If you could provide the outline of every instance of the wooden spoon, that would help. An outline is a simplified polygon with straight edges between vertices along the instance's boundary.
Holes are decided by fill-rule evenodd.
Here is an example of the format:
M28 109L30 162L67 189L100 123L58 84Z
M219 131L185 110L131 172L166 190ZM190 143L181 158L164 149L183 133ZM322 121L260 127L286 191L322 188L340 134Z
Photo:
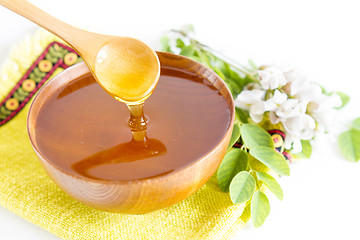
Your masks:
M156 85L160 75L160 64L156 53L152 49L142 42L134 38L103 35L82 30L65 23L51 16L25 0L0 0L0 5L5 7L26 18L44 28L61 38L73 47L81 56L100 85L112 96L118 100L131 105L141 104L150 96Z

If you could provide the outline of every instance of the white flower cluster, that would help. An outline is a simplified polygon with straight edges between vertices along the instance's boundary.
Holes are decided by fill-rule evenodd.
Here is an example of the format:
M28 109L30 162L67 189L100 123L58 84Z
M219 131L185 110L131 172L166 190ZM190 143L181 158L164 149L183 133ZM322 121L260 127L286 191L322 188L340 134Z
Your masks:
M294 69L284 69L273 66L269 66L262 70L258 70L259 82L250 84L239 94L235 100L235 106L249 111L251 119L256 123L262 122L265 113L268 112L271 123L274 124L281 123L284 127L286 136L285 143L285 149L291 149L294 153L302 151L300 140L310 140L319 132L329 131L336 112L336 107L340 107L342 104L341 98L337 94L327 95L323 94L320 86L314 83Z

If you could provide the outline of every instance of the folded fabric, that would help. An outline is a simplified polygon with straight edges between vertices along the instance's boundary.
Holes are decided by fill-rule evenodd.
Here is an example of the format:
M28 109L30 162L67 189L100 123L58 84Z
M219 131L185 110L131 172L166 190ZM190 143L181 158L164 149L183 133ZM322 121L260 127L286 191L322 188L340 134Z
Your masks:
M0 76L0 204L16 214L64 239L230 239L235 232L247 222L250 216L249 206L241 205L233 205L227 193L223 193L217 186L215 177L211 178L201 189L186 199L170 207L147 214L137 215L131 215L110 213L90 208L72 199L59 188L47 175L38 161L27 136L26 121L29 106L33 96L44 83L58 73L82 60L75 51L50 34L42 30L27 39L12 51L12 54L4 64Z

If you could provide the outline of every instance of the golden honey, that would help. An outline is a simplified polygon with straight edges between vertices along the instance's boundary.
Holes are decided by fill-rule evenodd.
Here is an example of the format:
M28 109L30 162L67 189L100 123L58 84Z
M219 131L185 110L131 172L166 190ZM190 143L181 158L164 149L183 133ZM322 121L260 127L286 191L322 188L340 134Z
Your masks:
M231 115L225 99L216 88L204 78L175 69L162 67L159 81L154 92L146 101L144 105L144 117L141 113L141 119L146 125L144 134L138 142L128 127L131 122L128 106L115 100L101 88L90 74L81 77L60 88L45 101L36 120L36 139L39 151L43 156L59 168L76 175L90 178L106 180L135 180L154 177L182 169L210 152L223 138L230 124Z

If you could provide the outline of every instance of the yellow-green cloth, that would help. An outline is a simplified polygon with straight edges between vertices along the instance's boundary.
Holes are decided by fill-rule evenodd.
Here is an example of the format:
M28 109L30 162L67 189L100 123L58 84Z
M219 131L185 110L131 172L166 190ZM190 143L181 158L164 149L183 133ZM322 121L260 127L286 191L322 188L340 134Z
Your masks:
M223 193L218 187L214 177L199 190L191 196L183 201L165 209L142 215L131 215L110 213L90 208L74 200L62 191L47 175L38 161L27 136L26 119L30 103L28 103L16 116L0 128L0 204L16 214L64 239L229 239L249 218L249 211L244 209L245 205L232 205L228 193ZM9 62L0 76L0 92L0 103L4 94L4 81L8 80L8 93L16 83L15 78L19 78L40 54L42 49L55 38L49 34L42 33L34 35L29 41L18 48L12 58L21 68L11 68Z

